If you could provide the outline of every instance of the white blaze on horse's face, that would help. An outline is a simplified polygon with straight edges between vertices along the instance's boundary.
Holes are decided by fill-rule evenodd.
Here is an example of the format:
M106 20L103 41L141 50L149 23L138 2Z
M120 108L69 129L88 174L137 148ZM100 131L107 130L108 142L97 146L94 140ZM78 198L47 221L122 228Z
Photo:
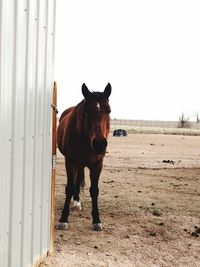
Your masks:
M98 110L99 112L100 110L100 104L101 103L97 102L96 106Z

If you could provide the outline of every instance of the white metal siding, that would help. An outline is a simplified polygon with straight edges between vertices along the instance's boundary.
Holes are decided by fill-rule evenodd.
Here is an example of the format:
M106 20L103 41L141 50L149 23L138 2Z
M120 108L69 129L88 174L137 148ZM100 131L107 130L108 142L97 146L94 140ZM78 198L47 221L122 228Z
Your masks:
M56 0L0 0L0 7L0 212L1 216L0 223L0 267L20 267L31 266L37 259L46 254L50 246L50 200L51 178L51 106L53 83L53 71Z

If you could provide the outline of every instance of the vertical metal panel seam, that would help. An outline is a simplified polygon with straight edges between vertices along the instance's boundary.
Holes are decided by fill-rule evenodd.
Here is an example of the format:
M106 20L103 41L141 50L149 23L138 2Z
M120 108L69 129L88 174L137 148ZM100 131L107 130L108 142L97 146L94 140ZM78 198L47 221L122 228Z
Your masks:
M10 114L11 112L9 104L8 105L10 94L10 79L8 83L7 77L11 75L8 72L8 61L10 64L10 59L7 54L8 54L9 44L7 44L8 37L10 33L10 23L9 19L11 15L10 14L10 10L8 10L8 1L2 0L1 5L2 10L1 17L1 69L1 97L0 101L2 102L2 111L1 115L3 126L7 117L7 126L0 129L2 135L1 160L2 166L1 170L4 176L3 185L1 182L1 191L2 189L1 195L7 203L1 203L1 207L3 210L4 215L3 222L3 228L1 225L1 230L3 234L2 236L0 232L2 240L2 247L3 253L1 266L8 266L8 257L9 249L8 251L9 241L9 222L10 208L9 210L10 204L10 175L11 165L8 159L11 153L11 123ZM11 71L12 74L12 68Z
M3 118L2 117L2 82L2 39L3 41L2 34L2 26L3 22L2 21L3 5L3 1L0 1L0 131L2 131L1 128L3 126L2 123ZM3 238L2 240L0 239L0 265L3 264L3 257L1 257L3 254L2 250L3 252L4 247ZM2 132L0 132L0 144L1 150L2 150L3 144L3 139ZM1 152L0 157L0 167L2 163L3 161L3 155L4 151L2 151ZM5 232L4 228L1 227L0 232L0 236L5 234ZM1 199L2 193L0 197L1 201L3 200L2 197ZM0 168L1 171L2 169L2 167L1 167ZM5 221L5 218L4 219Z
M50 130L51 125L52 121L52 110L50 107L51 102L52 104L53 86L53 73L52 71L53 57L51 57L51 61L48 61L48 75L49 75L50 75L50 81L48 76L47 83L48 83L48 87L50 86L50 88L48 88L48 99L49 103L48 102L49 114L49 120L47 123L47 134L46 132L49 148L48 152L50 152L50 154L47 163L48 163L47 174L49 178L48 187L48 196L47 194L48 202L47 207L50 212L48 217L47 218L48 227L47 232L47 242L50 249L51 249L51 243L50 245L51 235L51 181L52 161L52 142ZM48 43L49 51L48 49L48 54L49 56L51 52L51 56L53 55L52 38L52 30L53 32L52 26L50 23L49 19L52 15L51 11L53 6L53 1L49 0L49 5L48 24ZM54 17L52 17L52 20L54 24ZM49 95L50 93L50 97L49 99Z
M51 204L50 206L51 200L51 180L52 160L52 152L51 154L52 148L52 140L50 137L50 127L52 120L52 116L50 105L52 101L53 83L53 79L51 70L50 66L52 66L53 62L52 57L48 62L48 75L47 79L48 89L48 115L49 115L47 125L47 130L46 134L49 148L47 153L50 152L50 154L47 161L48 166L47 167L47 174L49 178L48 181L48 187L47 191L48 193L46 197L48 198L47 207L49 211L48 217L47 218L47 222L48 226L46 234L47 234L47 240L46 240L49 247L49 252L51 247L50 240L51 230ZM50 13L52 9L52 0L47 0L49 1L48 28L48 56L52 55L53 52L51 44L52 31L52 27L49 19L52 14ZM50 81L49 78L49 74L50 76ZM49 97L50 94L50 99Z
M56 4L57 0L52 0L53 4L53 26L51 35L52 37L52 56L51 73L51 77L53 78L54 69L55 61L55 44L56 26ZM50 201L49 202L49 209L51 212L51 189L52 185L50 182L49 193L50 194L49 197ZM53 93L54 81L52 81L51 95L53 95ZM52 139L52 124L51 127L51 131L50 129L51 137L51 141ZM51 238L49 234L49 242L50 246L52 246L52 244L50 244L51 240L50 240ZM49 226L51 222L51 216L49 216ZM52 158L51 159L51 165L52 163ZM52 116L52 112L51 110L51 114ZM52 170L52 165L51 168ZM52 157L52 155L50 156ZM52 147L51 148L52 150Z
M3 7L3 1L0 1L0 101L2 98L2 81L1 83L2 79L2 38L3 40L2 35L2 27L3 21L2 23L3 15L2 17ZM1 107L2 109L1 104L1 100L0 103L0 121L1 119Z
M35 187L35 182L36 176L35 171L36 165L35 167L36 161L36 141L37 143L36 136L36 129L37 111L37 106L38 98L37 100L38 88L38 78L37 80L38 74L38 52L39 54L38 48L39 30L39 22L38 24L39 19L38 18L40 10L39 1L39 0L37 2L37 17L36 21L37 25L37 29L36 46L36 62L35 81L35 98L34 117L34 144L33 155L34 153L33 160L33 171L32 196L33 196L32 201L32 221L31 238L32 242L31 247L31 251L32 263L34 260L34 256L36 255L33 255L34 246L33 242L34 238L33 239L34 233L34 220L35 214L34 210L35 194L34 195Z
M15 123L16 125L15 119L15 115L16 101L15 103L16 95L16 68L16 60L17 52L16 47L17 33L17 20L18 6L15 2L14 21L15 25L14 26L14 49L13 66L12 73L13 77L13 81L12 88L13 86L12 105L12 114L13 122L11 128L11 159L10 166L11 170L10 175L10 198L9 217L9 232L8 251L9 251L8 256L8 267L11 267L12 253L11 245L12 243L12 228L13 208L13 193L14 187L13 189L14 175L14 159L15 139Z
M25 61L26 59L25 67L26 65L25 72L25 79L24 98L24 128L23 133L24 137L23 156L23 173L22 182L23 180L22 187L22 213L21 215L22 219L22 223L21 242L21 257L20 262L21 267L23 266L24 248L24 229L25 213L24 215L25 209L25 171L26 165L25 167L26 149L27 144L26 133L27 129L26 125L27 119L27 97L28 77L28 70L29 64L28 66L29 59L28 57L29 41L29 0L26 0L26 11L27 9L26 16L26 44Z
M44 75L43 80L44 78L43 95L44 93L43 102L43 110L42 108L43 114L43 128L42 132L43 132L42 152L42 159L41 178L41 189L42 187L41 196L41 212L40 223L41 233L42 233L40 237L40 246L41 254L43 251L42 245L43 241L42 239L43 235L43 214L44 210L43 206L44 202L44 193L43 195L44 187L44 181L46 181L44 177L43 176L45 167L46 169L46 164L44 159L46 158L45 155L45 146L47 145L45 140L46 140L45 130L46 122L46 104L45 106L46 100L46 93L48 89L46 80L47 78L47 56L48 48L47 46L48 42L48 38L47 33L48 33L47 29L48 25L48 9L49 5L48 4L48 0L44 1L46 2L45 23L44 27L45 33L45 52L44 59L45 57L44 64Z
M53 40L53 49L52 54L53 52L53 56L52 59L53 57L52 67L53 65L52 72L52 76L54 72L55 58L55 43L56 27L56 12L57 0L53 0L54 4L54 8L53 21L53 34L52 32L53 36L52 34ZM52 90L53 92L53 89Z

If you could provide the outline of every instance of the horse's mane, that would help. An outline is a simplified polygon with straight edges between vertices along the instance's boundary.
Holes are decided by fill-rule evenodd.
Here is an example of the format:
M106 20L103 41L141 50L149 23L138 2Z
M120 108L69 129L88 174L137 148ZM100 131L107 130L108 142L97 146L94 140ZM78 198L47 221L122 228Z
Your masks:
M74 117L75 121L76 129L78 134L82 134L84 132L82 132L84 128L85 116L85 102L83 99L74 109L71 116L72 120Z

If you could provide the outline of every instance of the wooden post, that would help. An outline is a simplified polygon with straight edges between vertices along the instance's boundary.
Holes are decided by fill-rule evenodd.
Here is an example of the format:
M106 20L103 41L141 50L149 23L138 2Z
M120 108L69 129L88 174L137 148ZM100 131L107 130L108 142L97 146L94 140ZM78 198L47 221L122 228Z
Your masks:
M57 86L56 82L54 82L53 95L52 104L52 108L53 112L52 113L52 169L51 188L51 215L50 234L50 254L53 254L54 252L54 239L55 211L55 189L56 169L56 142L57 122Z

